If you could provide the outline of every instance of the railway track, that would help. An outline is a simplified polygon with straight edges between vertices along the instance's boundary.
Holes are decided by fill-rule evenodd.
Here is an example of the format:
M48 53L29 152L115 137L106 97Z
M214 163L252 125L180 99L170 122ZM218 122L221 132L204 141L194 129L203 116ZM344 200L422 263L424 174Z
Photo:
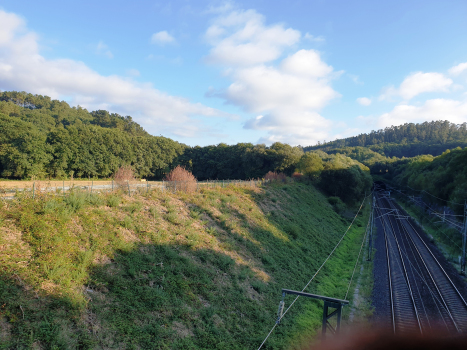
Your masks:
M467 333L467 303L451 279L422 238L421 234L399 207L379 192L375 192L376 216L381 224L385 238L391 305L392 326L394 333L420 333L436 331L444 331L448 333Z

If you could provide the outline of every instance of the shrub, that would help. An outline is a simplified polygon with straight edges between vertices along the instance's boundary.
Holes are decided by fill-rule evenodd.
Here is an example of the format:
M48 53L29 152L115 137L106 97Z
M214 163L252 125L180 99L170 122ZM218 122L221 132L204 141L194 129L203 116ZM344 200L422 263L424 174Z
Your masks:
M132 214L136 212L140 212L143 207L143 203L139 201L134 201L136 202L133 202L124 209Z
M333 197L328 197L328 201L333 207L336 212L340 214L344 212L346 208L346 206L344 202L338 197L336 196L331 196Z
M303 174L298 172L294 172L292 175L292 178L296 180L302 180L303 176Z
M197 180L195 176L191 172L180 166L178 166L165 176L164 180L168 182L167 186L174 191L195 192L197 188Z
M107 199L107 206L112 207L118 207L121 202L121 198L118 196L114 195L110 195Z
M87 193L73 193L71 194L63 200L73 212L75 212L82 208L86 205L87 201L86 202Z
M127 184L127 183L135 180L134 172L130 165L126 166L123 166L118 169L114 175L114 180L117 184L119 186L123 186Z
M281 173L273 172L270 171L264 176L265 180L268 180L272 182L286 182L286 176L284 173L280 172Z
M101 195L94 194L90 194L87 199L87 202L92 205L95 206L100 206L104 204L104 200Z

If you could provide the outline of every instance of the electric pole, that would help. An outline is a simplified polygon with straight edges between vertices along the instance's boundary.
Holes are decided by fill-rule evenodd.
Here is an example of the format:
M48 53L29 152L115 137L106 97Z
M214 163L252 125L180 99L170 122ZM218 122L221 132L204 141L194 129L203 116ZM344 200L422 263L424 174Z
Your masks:
M461 275L465 275L466 257L467 229L467 202L465 202L464 207L464 223L462 239L462 248L461 267Z

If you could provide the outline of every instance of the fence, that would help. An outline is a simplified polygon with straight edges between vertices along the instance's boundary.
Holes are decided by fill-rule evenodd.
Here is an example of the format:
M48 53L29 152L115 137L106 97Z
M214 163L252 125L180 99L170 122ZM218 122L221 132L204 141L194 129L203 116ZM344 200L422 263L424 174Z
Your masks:
M46 194L65 195L74 192L84 192L95 193L112 192L119 189L129 195L148 193L153 190L168 191L174 193L178 191L195 192L205 188L223 188L229 186L254 187L258 187L270 181L262 179L260 180L212 180L201 182L175 181L128 181L124 182L108 181L61 181L56 181L44 183L39 181L33 181L29 187L21 187L0 188L0 199L9 200L19 197L30 197L34 198L41 194Z

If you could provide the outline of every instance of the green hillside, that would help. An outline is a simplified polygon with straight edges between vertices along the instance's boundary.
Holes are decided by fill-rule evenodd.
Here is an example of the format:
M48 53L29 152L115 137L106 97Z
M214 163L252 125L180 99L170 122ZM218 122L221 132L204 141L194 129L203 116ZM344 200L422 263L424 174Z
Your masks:
M389 158L395 157L399 158L406 157L412 157L424 154L431 154L435 156L439 155L447 149L467 146L467 123L457 124L442 120L436 121L420 123L407 123L402 125L389 127L368 133L363 133L359 135L333 141L321 143L313 146L304 147L304 151L317 150L321 150L329 153L336 149L340 149L358 147L363 147Z
M4 203L0 212L0 348L87 349L252 349L258 346L274 324L282 288L302 289L346 230L350 222L348 218L338 215L325 196L310 185L294 184L273 184L261 189L230 187L222 189L206 189L194 194L158 192L129 197L122 194L94 195L75 193L68 197L45 197L34 200L26 198ZM368 217L367 207L361 213L333 257L306 291L344 298ZM321 303L300 298L268 341L265 349L297 348L301 341L315 334L321 323Z

